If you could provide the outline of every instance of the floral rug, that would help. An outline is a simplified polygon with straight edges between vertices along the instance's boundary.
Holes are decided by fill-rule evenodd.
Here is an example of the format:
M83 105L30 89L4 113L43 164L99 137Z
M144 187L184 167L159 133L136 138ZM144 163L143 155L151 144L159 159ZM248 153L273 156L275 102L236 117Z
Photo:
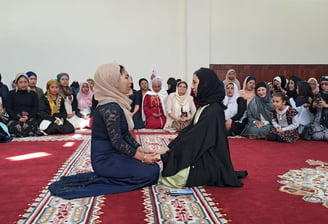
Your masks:
M225 214L221 214L218 207L217 208L218 203L214 203L210 196L203 187L192 187L193 193L192 195L186 195L174 196L170 195L170 188L160 185L155 185L143 189L145 209L146 217L145 221L148 223L165 223L169 224L176 223L200 224L204 223L226 223L229 221L224 218ZM176 134L169 134L154 134L150 135L136 134L137 139L141 144L155 149L159 147L165 146L176 137Z
M159 185L147 187L140 189L143 196L143 203L139 205L143 207L144 214L142 214L144 223L165 223L169 224L174 223L191 223L189 224L218 223L222 224L228 222L221 213L217 205L203 187L198 187L192 188L193 193L189 195L173 196L169 193L170 188ZM17 223L21 224L26 223L53 223L57 224L62 223L70 223L74 224L83 223L100 223L102 219L101 217L106 215L102 209L105 202L110 203L110 195L69 200L51 196L46 186L38 197L30 204L25 213L21 215ZM33 141L51 141L84 140L75 152L62 166L57 173L49 182L49 184L63 176L92 171L90 157L90 136L77 134L77 135L33 137ZM167 144L176 137L176 134L136 134L138 141L144 145L156 148ZM14 141L31 141L30 139L19 138ZM120 223L117 219L115 222Z
M286 173L277 177L281 178L277 182L285 186L280 187L280 191L285 192L290 194L302 196L303 200L308 202L315 203L321 203L324 207L328 208L328 163L320 161L309 160L305 161L310 165L315 166L314 168L302 168L299 170L290 170Z
M218 223L222 224L228 222L228 220L224 218L225 214L221 214L217 205L217 203L213 202L209 194L201 187L196 187L192 188L194 194L190 195L186 195L174 196L170 195L170 188L159 185L154 185L154 186L143 188L142 192L144 193L144 201L146 217L145 222L151 224L151 223L172 224L172 223L179 224L189 223L187 224Z

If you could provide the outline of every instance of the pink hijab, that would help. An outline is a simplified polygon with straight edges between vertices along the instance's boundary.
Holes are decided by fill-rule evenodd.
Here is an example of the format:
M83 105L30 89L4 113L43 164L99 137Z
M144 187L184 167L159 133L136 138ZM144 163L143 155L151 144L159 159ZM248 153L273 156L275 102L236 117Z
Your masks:
M98 105L103 105L112 102L116 102L123 109L130 131L134 126L132 118L132 115L130 111L130 106L132 101L123 93L119 91L120 79L121 75L120 70L120 66L116 62L112 62L106 64L100 65L96 71L94 79L95 83L94 88L94 94L95 98L98 102Z
M80 84L80 89L77 95L78 104L78 108L82 110L83 109L87 108L91 108L92 104L92 100L93 94L91 90L90 85L89 83L85 81ZM89 88L89 91L87 93L83 93L82 90L83 85L87 84Z

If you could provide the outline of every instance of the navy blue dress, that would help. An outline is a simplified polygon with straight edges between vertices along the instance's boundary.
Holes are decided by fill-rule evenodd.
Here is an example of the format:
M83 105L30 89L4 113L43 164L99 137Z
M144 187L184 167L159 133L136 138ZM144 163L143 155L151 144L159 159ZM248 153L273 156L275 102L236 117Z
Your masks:
M91 153L91 161L94 172L78 174L73 176L63 177L58 181L50 185L49 189L53 195L68 199L117 193L130 191L157 183L160 171L158 164L149 165L133 158L137 149L140 145L132 136L128 129L127 122L123 111L117 103L110 103L96 107L95 111L92 130Z

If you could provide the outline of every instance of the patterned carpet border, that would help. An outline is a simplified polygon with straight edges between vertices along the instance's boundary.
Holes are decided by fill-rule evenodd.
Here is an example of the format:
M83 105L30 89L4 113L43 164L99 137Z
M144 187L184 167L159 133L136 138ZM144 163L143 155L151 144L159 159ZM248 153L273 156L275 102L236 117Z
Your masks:
M209 224L223 224L229 221L223 217L226 215L219 212L218 203L214 203L212 199L203 187L192 187L193 193L192 195L175 196L171 196L169 192L170 188L160 185L154 185L154 186L143 188L142 190L144 197L145 214L146 218L145 219L146 223L151 224L155 223L162 224L182 224L186 223L191 224L200 224L204 223Z
M321 203L324 207L328 208L328 163L320 161L310 160L305 161L310 165L317 166L314 168L302 168L299 170L290 170L286 173L282 175L278 175L279 179L277 182L284 185L280 187L280 191L284 192L289 194L302 196L302 199L307 202L314 203Z
M16 142L35 141L73 141L90 139L90 135L89 134L87 135L79 133L73 133L75 134L65 135L51 135L32 137L15 138L12 140Z
M221 224L229 222L224 218L225 214L221 214L219 208L216 206L219 204L213 202L213 200L203 187L192 187L193 193L192 195L176 196L171 196L169 193L170 188L160 185L154 185L154 186L143 188L142 191L144 196L145 216L146 216L145 221L149 224L153 223L164 224L182 223L195 224L208 224L217 223ZM143 145L147 145L154 148L167 145L178 135L173 133L162 135L164 134L154 134L150 135L142 133L136 133L137 140Z
M161 129L147 129L143 128L145 129L138 129L132 130L135 132L133 133L140 134L160 134L158 133L163 134L173 134L170 132L166 132L165 130ZM175 131L174 133L176 133Z
M97 223L101 212L100 210L105 198L103 196L69 200L51 196L46 186L37 198L33 202L23 215L21 215L17 223L19 224L50 223L70 223L74 224L81 223ZM91 171L90 152L90 136L88 136L80 145L73 155L65 162L54 177L50 180L49 184L58 179L62 176ZM43 136L44 138L48 136Z

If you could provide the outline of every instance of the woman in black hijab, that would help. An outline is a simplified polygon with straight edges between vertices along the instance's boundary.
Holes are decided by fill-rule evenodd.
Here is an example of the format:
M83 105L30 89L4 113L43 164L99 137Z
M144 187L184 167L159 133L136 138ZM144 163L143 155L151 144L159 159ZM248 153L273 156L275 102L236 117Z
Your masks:
M192 90L195 94L197 103L200 105L190 125L183 129L176 138L168 145L169 149L166 153L161 155L163 163L163 169L159 183L172 187L187 187L207 185L208 186L243 186L243 183L238 179L247 176L247 171L234 171L230 156L229 148L225 126L224 106L222 102L225 96L225 92L223 82L218 79L216 74L213 70L206 68L201 68L194 73L193 77Z

